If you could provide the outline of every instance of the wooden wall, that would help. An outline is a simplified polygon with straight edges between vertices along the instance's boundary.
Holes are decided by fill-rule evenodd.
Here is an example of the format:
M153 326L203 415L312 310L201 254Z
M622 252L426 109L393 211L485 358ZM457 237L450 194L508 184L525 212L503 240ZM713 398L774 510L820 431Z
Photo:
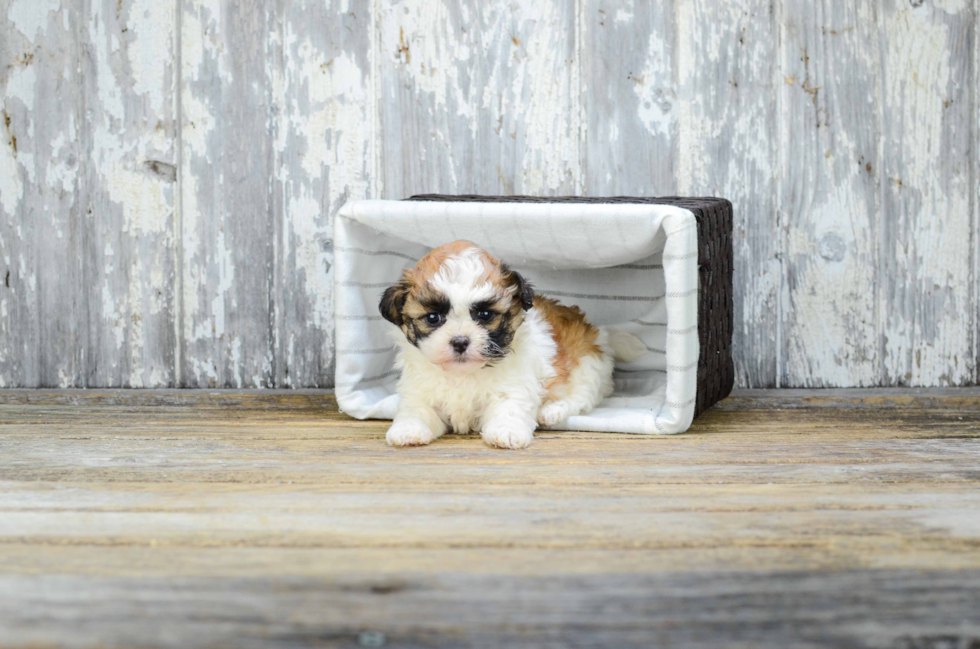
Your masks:
M416 192L565 194L722 195L736 208L736 365L742 386L964 385L977 382L980 295L977 0L368 0L0 0L0 386L328 387L332 379L331 215L347 198L402 197Z

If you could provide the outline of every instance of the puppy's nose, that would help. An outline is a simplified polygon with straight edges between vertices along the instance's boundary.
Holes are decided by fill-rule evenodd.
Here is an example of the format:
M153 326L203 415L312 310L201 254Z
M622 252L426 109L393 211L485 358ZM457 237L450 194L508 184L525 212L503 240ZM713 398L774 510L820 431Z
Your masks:
M468 347L470 341L468 337L462 336L458 336L451 339L450 343L452 347L457 353L461 354L465 352Z

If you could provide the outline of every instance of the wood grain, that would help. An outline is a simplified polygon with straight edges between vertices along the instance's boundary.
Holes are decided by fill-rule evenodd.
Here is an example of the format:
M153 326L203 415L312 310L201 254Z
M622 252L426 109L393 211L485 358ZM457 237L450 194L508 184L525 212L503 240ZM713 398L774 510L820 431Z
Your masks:
M581 23L583 95L586 134L582 160L585 193L594 196L634 195L645 196L668 196L677 194L679 183L677 166L680 155L679 119L686 107L678 91L678 53L679 37L674 2L609 2L605 0L583 0Z
M778 56L778 25L773 3L762 0L726 3L720 10L717 2L684 0L678 3L676 43L680 82L678 191L682 195L722 195L734 203L734 333L733 348L738 385L745 387L776 387L779 380L780 246L773 233L779 231L774 166L779 134L776 110L777 89L775 84Z
M84 150L78 189L84 203L82 264L84 269L86 322L77 327L88 335L77 340L84 347L85 371L82 385L148 387L175 386L175 250L174 223L176 176L175 12L167 4L145 0L91 0L80 4L81 92L84 98L85 116L78 128Z
M275 54L276 20L275 4L181 0L181 30L181 230L180 237L181 361L179 383L187 387L273 387L275 374L273 274L277 225L281 224L280 201L274 197L276 110L273 82L281 58Z
M72 6L52 0L0 0L0 317L0 387L330 387L333 370L331 217L347 198L404 196L424 191L551 194L722 194L735 203L735 357L739 386L963 386L980 382L980 194L977 1L803 2L673 0L665 3L574 0L465 2L296 0L246 4L223 0L85 0Z
M468 193L562 195L575 193L580 174L578 96L575 60L575 3L571 0L492 0L476 3L434 2L426 0L392 0L379 3L378 65L382 137L383 197L401 198L418 193Z
M976 252L976 241L971 239L971 203L976 200L976 148L970 137L974 134L976 73L969 60L974 50L976 12L970 3L913 3L889 1L883 4L881 58L883 65L883 213L890 215L881 225L881 308L883 385L958 385L971 382L975 375L973 337L977 308L961 309L975 299L967 268Z
M783 399L780 391L746 391L699 418L689 434L667 437L543 432L526 452L489 449L475 436L449 436L426 448L392 449L384 444L385 423L343 419L319 392L141 392L16 391L0 393L0 623L4 646L356 646L383 640L393 646L805 646L932 647L939 637L961 648L979 640L980 514L980 393L951 391L808 392Z
M782 307L782 387L870 386L878 384L880 374L875 304L877 244L875 225L878 208L880 106L873 89L880 79L875 6L857 1L837 2L792 1L783 3L779 112L781 122L780 157L780 208L784 235L785 273Z
M0 386L84 386L86 374L87 309L82 254L85 247L85 223L89 218L80 191L84 186L82 166L86 155L78 136L85 123L79 66L80 45L75 35L86 19L77 5L59 10L59 3L24 0L4 0L0 5L4 19L0 41L0 79L2 108L0 114L0 257Z
M281 221L277 226L275 293L275 385L281 387L325 387L334 384L332 217L346 200L377 196L374 175L376 99L373 85L371 39L373 16L367 3L313 0L289 0L284 3L281 86L277 91L281 105L276 146L280 159L277 190L282 192Z

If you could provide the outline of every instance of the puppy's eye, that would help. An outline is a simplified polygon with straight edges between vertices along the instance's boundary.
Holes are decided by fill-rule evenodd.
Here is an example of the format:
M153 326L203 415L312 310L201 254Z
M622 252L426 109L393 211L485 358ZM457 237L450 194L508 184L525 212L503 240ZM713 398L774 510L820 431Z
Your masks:
M429 325L434 326L440 325L444 317L440 314L434 313L430 313L425 316L425 320Z
M493 317L493 312L486 310L481 310L476 312L475 317L477 321L482 322L489 322Z

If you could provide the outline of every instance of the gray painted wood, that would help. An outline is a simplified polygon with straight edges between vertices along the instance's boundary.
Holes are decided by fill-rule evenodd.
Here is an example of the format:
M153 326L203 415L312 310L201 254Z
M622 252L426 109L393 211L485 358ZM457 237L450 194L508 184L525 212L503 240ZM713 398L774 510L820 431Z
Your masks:
M89 0L80 4L80 75L85 114L78 128L83 154L78 190L83 203L82 254L87 322L75 325L86 332L84 385L139 387L175 385L174 366L175 338L174 324L175 266L174 218L176 178L175 14L171 6L151 0Z
M702 415L685 436L648 436L562 432L542 433L525 452L490 449L475 435L449 435L430 446L406 450L384 445L385 422L352 422L313 391L0 390L0 634L4 647L221 647L378 646L381 633L391 647L720 647L975 647L980 638L980 526L976 525L980 499L980 389L752 391Z
M5 117L0 129L0 386L325 387L332 381L331 217L348 197L400 197L420 191L557 194L722 194L736 208L736 368L742 386L963 385L980 381L980 196L977 1L961 0L819 2L746 0L605 3L601 0L433 3L416 0L279 0L275 2L90 0L64 8L52 0L0 0L0 100Z
M182 95L181 207L181 350L180 381L188 387L272 387L275 378L273 273L277 227L281 214L275 193L277 113L274 85L278 67L278 18L273 4L182 0L181 31Z
M384 197L397 198L424 192L512 194L573 194L580 177L578 93L575 41L575 3L571 0L491 0L480 2L434 4L426 0L379 1L377 57L379 74Z
M0 41L2 102L0 129L0 264L0 384L10 386L84 386L87 319L81 252L84 248L86 214L79 192L84 154L78 138L84 119L78 67L79 47L74 35L85 21L76 6L59 11L59 3L7 0L0 4L4 19Z
M607 0L583 0L580 20L583 91L582 95L585 135L582 156L584 193L595 196L636 195L645 196L669 196L678 193L679 117L686 107L678 93L679 26L675 18L675 2L611 2Z
M275 385L283 387L325 387L333 384L332 217L346 200L375 197L374 176L375 97L371 63L372 15L366 3L350 3L339 0L286 0L282 15L284 33L277 149L280 159L277 177L282 195L282 220L277 224Z
M702 0L680 3L677 18L677 43L680 83L678 188L681 195L720 195L732 201L734 210L734 346L738 386L777 386L779 352L780 240L773 234L779 231L774 179L774 165L778 139L775 83L778 55L778 26L773 4L767 0L745 0L720 7L716 2Z
M980 571L853 570L822 574L805 571L750 573L715 571L698 573L540 576L459 574L306 576L194 577L143 580L127 576L53 575L6 575L0 578L0 615L9 647L58 646L78 648L103 646L289 648L301 646L336 647L481 648L508 647L557 649L567 647L764 647L973 648L980 637L976 614L980 599L976 586ZM37 624L38 612L44 612L44 624Z
M976 367L972 344L976 315L975 292L968 269L977 252L972 209L977 193L975 126L976 71L969 60L974 51L976 16L970 2L920 2L889 0L883 3L881 44L883 108L883 142L882 213L889 216L881 220L880 287L883 385L959 385L973 380Z
M780 384L786 386L832 387L845 385L874 386L880 381L875 302L878 204L880 108L875 89L880 80L877 24L874 5L860 0L789 0L782 4L779 112L779 203L784 261L781 344L783 353Z

